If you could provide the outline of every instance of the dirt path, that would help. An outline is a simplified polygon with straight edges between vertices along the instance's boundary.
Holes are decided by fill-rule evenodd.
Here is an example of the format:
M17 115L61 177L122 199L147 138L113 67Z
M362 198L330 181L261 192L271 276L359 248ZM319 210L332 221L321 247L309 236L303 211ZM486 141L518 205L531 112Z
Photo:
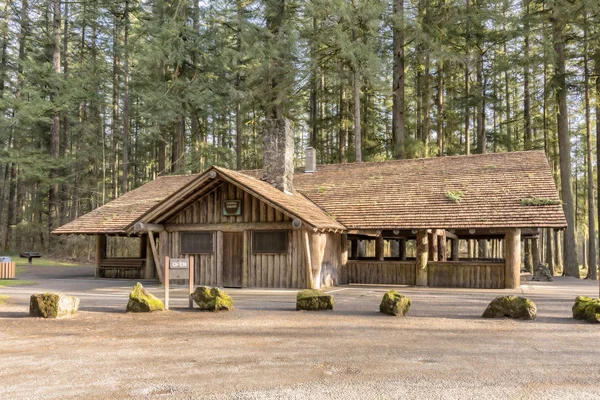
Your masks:
M59 279L40 279L35 287L0 288L0 294L10 295L12 303L0 307L0 399L38 398L245 398L350 399L383 398L448 399L476 398L481 399L600 399L600 348L600 326L573 321L569 310L576 294L596 295L594 283L563 279L555 283L526 286L523 290L538 305L538 319L533 322L502 320L482 320L479 316L489 301L500 292L468 290L441 290L402 288L414 301L410 316L403 318L387 317L376 312L385 287L335 288L336 309L330 313L295 312L295 291L275 290L229 290L237 304L234 312L206 313L181 309L159 313L138 315L123 313L131 281L92 280L88 275L75 279L59 274ZM82 310L76 317L63 320L45 320L26 317L28 294L50 288L79 294L82 298ZM187 303L182 290L175 293L174 307L183 307ZM161 287L147 283L151 290L160 296Z

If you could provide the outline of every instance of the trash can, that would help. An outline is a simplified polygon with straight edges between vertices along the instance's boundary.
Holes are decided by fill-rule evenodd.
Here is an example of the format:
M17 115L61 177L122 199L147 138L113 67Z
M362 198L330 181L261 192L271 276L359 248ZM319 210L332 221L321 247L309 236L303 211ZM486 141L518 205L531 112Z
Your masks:
M11 257L5 256L0 256L0 262L4 263L8 263L13 261L12 260Z
M0 257L0 279L15 279L16 268L16 264L15 263L11 261L11 257L1 256Z

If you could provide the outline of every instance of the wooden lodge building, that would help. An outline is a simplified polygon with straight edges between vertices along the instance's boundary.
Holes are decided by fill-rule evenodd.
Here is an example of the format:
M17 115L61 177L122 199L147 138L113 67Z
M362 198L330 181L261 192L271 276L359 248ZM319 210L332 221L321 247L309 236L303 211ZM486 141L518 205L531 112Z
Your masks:
M83 234L96 236L97 277L162 278L165 258L194 257L196 285L235 287L288 288L324 287L351 284L376 284L487 288L515 288L520 285L521 240L537 240L540 228L565 229L566 222L551 171L543 151L534 151L316 166L315 149L307 148L305 169L293 171L293 148L287 136L281 137L272 153L265 152L265 170L236 171L214 166L200 174L162 176L55 230L54 234ZM140 255L135 258L107 258L106 237L111 236L140 236ZM466 244L479 243L479 256L466 253Z

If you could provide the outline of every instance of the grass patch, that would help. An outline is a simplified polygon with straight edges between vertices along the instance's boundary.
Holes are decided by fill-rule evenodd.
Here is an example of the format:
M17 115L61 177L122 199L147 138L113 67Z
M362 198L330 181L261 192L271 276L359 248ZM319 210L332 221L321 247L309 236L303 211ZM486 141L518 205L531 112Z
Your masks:
M561 201L559 200L543 198L523 198L520 200L520 204L524 206L533 206L554 205L560 205Z
M19 254L8 254L9 257L11 257L13 262L15 262L17 267L38 266L80 266L84 264L80 264L47 258L43 256L40 258L34 258L32 261L32 265L28 265L28 259L19 257Z
M5 295L0 295L0 305L3 305L4 304L8 301L9 297Z
M318 193L323 193L327 191L329 189L325 186L320 186L318 189Z
M10 279L12 280L0 280L0 287L10 287L22 285L33 285L37 284L37 282L31 281L18 280L14 280Z
M450 201L454 203L457 203L461 201L465 195L465 192L464 192L460 190L450 190L445 193L445 197Z
M498 167L495 165L489 164L491 165L487 165L483 168L487 170L495 169Z

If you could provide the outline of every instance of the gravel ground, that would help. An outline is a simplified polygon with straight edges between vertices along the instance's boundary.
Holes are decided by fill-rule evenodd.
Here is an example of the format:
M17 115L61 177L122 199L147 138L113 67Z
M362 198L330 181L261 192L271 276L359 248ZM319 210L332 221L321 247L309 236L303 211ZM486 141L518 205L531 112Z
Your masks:
M10 302L0 307L0 399L43 398L113 398L360 399L371 398L454 399L600 399L600 326L572 320L570 310L576 295L598 296L597 283L558 277L554 283L525 284L520 291L500 291L415 288L397 288L414 300L411 312L405 319L378 314L378 304L387 286L353 286L332 289L337 309L325 312L295 312L295 290L228 290L234 299L236 308L233 312L210 313L188 310L183 288L172 291L172 311L149 314L128 314L123 311L133 282L122 280L96 280L90 267L27 268L18 278L39 282L34 286L0 287L0 294L10 295ZM51 290L80 296L82 309L76 317L60 320L46 320L27 317L29 295ZM534 322L480 319L481 313L496 294L523 293L537 303L538 317ZM162 287L145 281L149 289L162 298Z

